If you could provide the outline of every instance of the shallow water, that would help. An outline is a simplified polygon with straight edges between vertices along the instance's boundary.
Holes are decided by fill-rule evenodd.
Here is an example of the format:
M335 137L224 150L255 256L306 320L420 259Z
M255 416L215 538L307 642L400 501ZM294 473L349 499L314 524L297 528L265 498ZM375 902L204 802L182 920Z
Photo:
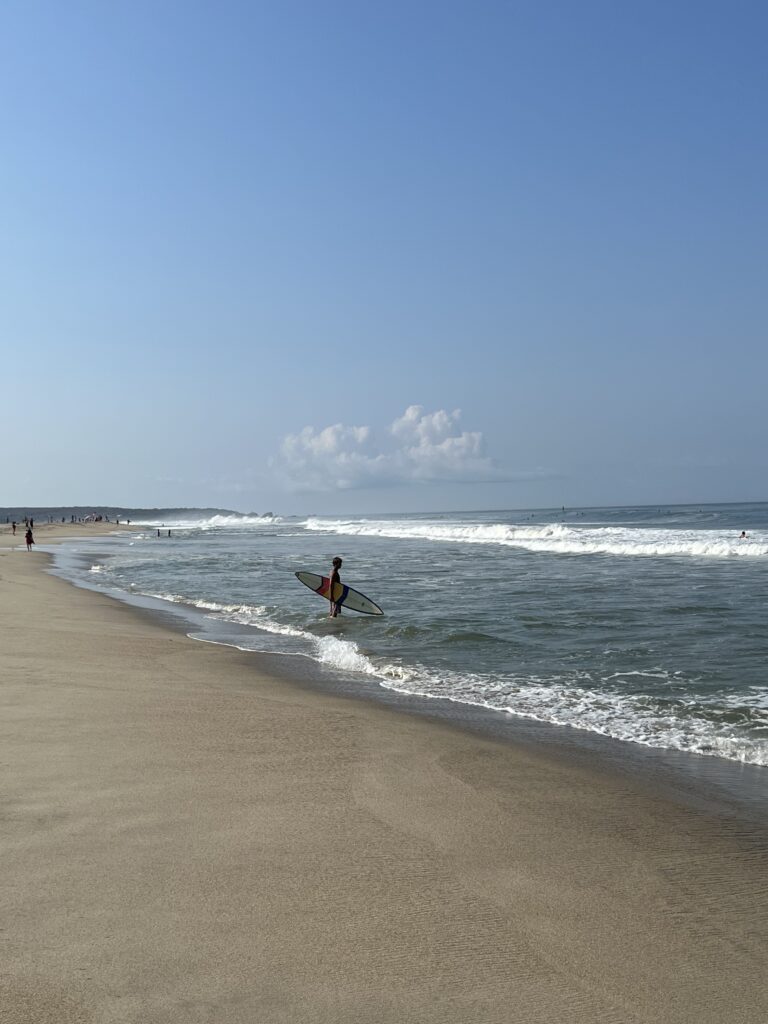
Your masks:
M654 747L687 751L768 766L768 626L768 504L393 515L349 518L214 516L165 520L159 537L156 522L137 526L136 535L105 544L79 545L80 558L67 563L67 573L93 585L148 596L206 613L203 637L279 654L303 654L338 671L375 680L383 687L471 704ZM294 579L299 568L326 573L333 555L343 556L342 578L385 608L384 618L346 614L329 621L326 604Z

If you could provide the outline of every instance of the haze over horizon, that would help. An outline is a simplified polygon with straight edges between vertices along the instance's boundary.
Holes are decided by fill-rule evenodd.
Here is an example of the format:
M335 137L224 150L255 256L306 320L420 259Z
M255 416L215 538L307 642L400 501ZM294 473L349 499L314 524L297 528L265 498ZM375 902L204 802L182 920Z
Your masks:
M4 366L0 507L82 506L90 498L127 508L218 507L274 513L351 513L754 501L766 498L766 305L768 144L764 123L768 70L768 8L756 2L663 4L399 2L376 6L342 2L151 4L46 3L4 5L0 81L7 97L0 140Z

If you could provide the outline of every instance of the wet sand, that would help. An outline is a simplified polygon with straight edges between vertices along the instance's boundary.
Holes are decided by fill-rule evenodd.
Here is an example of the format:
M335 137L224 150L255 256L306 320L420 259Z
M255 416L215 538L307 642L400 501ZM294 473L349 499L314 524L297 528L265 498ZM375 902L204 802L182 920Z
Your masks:
M0 717L2 890L0 1000L4 1021L117 1024L277 1024L281 1022L517 1022L531 1024L626 1022L763 1024L768 1018L768 848L758 826L698 811L619 774L592 769L547 749L535 750L460 731L442 723L271 678L259 656L196 642L102 595L78 589L44 572L48 560L0 527ZM36 528L37 542L113 530L113 526Z

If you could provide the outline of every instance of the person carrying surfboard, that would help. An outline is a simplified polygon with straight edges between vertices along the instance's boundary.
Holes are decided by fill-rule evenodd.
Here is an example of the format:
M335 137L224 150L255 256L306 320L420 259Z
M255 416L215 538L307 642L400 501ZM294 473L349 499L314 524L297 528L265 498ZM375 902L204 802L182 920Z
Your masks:
M342 564L342 559L337 556L332 559L332 568L329 577L328 598L329 596L330 608L329 617L336 617L341 614L341 607L333 599L334 588L336 583L340 583L340 579L339 570Z
M339 585L335 591L337 599L336 603L331 603L330 615L339 614L343 608L367 615L384 615L383 610L374 602L360 592L348 586L341 583L338 571L343 561L339 558L334 561L330 576L325 576L302 570L295 572L295 576L300 582L325 600L331 601L330 588L335 581Z

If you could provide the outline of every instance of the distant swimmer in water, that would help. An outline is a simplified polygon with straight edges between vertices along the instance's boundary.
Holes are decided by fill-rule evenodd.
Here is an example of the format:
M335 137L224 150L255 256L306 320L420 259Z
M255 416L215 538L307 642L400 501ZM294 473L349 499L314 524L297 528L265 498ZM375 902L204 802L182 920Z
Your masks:
M341 613L341 607L332 598L334 590L335 584L340 582L339 570L342 564L342 559L338 556L333 558L332 563L332 569L329 578L329 583L328 594L330 605L329 617L338 617Z
M739 539L747 539L747 535L745 531L742 531Z

